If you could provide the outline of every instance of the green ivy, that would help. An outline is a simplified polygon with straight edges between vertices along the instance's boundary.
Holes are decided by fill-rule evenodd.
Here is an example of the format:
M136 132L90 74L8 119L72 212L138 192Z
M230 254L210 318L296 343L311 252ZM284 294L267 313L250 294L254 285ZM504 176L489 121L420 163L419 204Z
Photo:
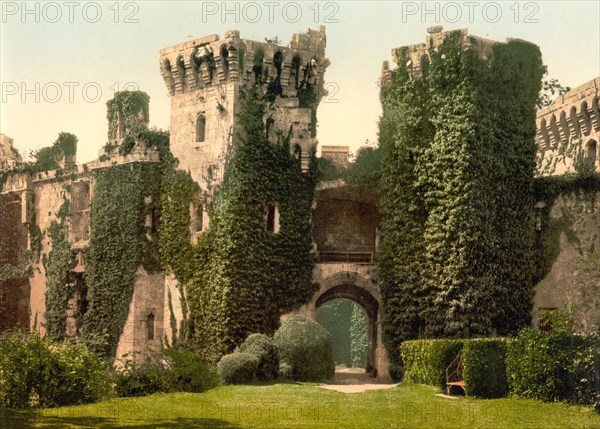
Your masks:
M149 96L145 93L141 91L121 91L115 93L115 97L107 102L108 137L111 141L117 138L117 133L119 125L119 116L122 120L124 125L126 135L133 134L134 136L145 129L149 119Z
M311 232L310 215L316 177L314 154L309 173L302 173L298 160L291 154L288 136L280 136L277 142L267 142L262 119L267 107L267 99L262 87L257 85L240 89L241 107L238 119L243 131L236 138L235 151L227 164L223 182L215 191L211 199L205 201L210 218L209 228L197 238L195 243L190 243L189 220L189 204L199 198L199 189L187 172L174 171L166 176L162 196L163 215L160 230L161 255L164 263L175 275L180 284L186 284L190 313L190 337L195 348L208 360L217 361L223 355L231 351L251 333L272 334L278 326L280 315L306 302L316 290L312 282ZM268 204L276 204L280 213L280 231L276 233L266 231L266 216Z
M391 82L382 88L383 114L380 123L380 143L383 153L381 186L383 191L382 212L383 217L381 259L384 335L394 370L400 364L398 344L403 340L422 337L470 337L496 333L504 335L513 334L530 323L533 270L533 207L532 196L536 149L535 140L535 107L544 71L539 50L535 45L516 40L493 46L488 59L478 56L475 49L465 49L457 32L444 39L438 50L430 49L429 58L423 60L421 76L411 76L404 65L408 60L406 49L398 51L400 68L392 73Z
M98 351L109 357L114 356L119 338L127 318L138 267L143 266L148 273L156 272L160 266L156 233L144 225L147 213L153 212L157 220L160 215L160 191L162 172L160 164L133 163L124 165L117 165L94 171L96 181L91 208L91 234L89 248L86 253L86 276L88 309L84 317L82 331L89 340L106 335L107 341ZM146 197L151 197L151 202L144 201Z
M69 209L69 202L65 199L57 214L58 222L53 220L48 230L48 235L52 247L47 257L45 266L46 272L45 316L46 322L45 326L48 337L54 341L63 341L65 337L66 325L66 310L69 299L73 292L73 287L69 286L69 272L75 265L75 254L68 240L68 227L65 222Z

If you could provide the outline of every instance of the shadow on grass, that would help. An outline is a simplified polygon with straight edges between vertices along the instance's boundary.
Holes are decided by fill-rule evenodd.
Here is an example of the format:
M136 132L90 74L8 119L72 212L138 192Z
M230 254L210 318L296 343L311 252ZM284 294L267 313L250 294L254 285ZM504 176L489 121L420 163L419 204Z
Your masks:
M46 416L38 410L0 410L0 428L5 429L22 429L35 427L44 428L66 428L87 429L96 428L107 429L120 428L149 429L197 428L208 429L236 429L241 427L233 423L217 419L207 418L179 418L148 421L138 423L133 420L129 420L124 422L118 422L112 418L99 417L73 416Z

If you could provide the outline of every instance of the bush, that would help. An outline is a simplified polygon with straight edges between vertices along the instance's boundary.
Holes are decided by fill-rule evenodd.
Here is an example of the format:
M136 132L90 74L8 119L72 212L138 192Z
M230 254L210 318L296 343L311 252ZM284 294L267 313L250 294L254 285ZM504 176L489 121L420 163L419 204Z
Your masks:
M266 381L276 379L278 375L279 365L279 356L277 348L275 347L271 338L263 334L252 334L240 345L239 352L249 353L257 357L259 361L256 373L257 380Z
M402 342L400 349L404 370L404 379L412 382L437 386L444 389L446 382L446 367L452 362L463 347L463 340L415 340Z
M53 344L36 334L13 333L1 335L0 341L0 406L11 408L23 408L29 406L49 407L94 402L107 396L110 391L108 372L104 361L81 344L73 343Z
M221 379L224 384L242 384L254 381L259 362L259 360L254 354L240 352L236 352L222 357L218 364L218 369Z
M466 384L467 394L471 396L485 398L499 398L508 395L508 385L506 373L506 364L505 360L508 341L503 338L486 338L482 339L465 340L463 347L463 373Z
M212 388L219 384L219 376L216 368L210 366L196 354L190 351L179 351L175 349L168 349L163 352L169 370L166 374L166 384L169 391L202 392Z
M179 391L192 392L202 392L218 385L219 381L216 369L212 368L203 360L191 351L182 351L174 349L166 349L161 353L148 357L140 366L136 366L132 360L127 360L124 368L115 374L114 381L117 395L123 397L144 396L159 392L175 392Z
M333 377L335 370L331 341L331 337L327 330L318 323L302 316L294 316L283 323L274 336L273 342L279 351L280 361L288 365L291 369L291 378L300 381L318 381Z
M511 393L520 396L547 401L565 400L583 404L597 404L599 399L598 385L600 381L600 344L597 337L582 337L561 329L554 330L550 332L540 332L528 328L521 331L516 339L511 342L508 348L506 363L508 380Z

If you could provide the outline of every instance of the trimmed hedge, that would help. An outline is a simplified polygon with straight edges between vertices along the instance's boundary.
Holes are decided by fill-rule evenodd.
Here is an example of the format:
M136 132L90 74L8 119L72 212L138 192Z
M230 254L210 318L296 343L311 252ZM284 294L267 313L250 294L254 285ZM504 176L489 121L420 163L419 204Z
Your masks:
M463 347L463 340L438 339L440 340L420 340L406 341L401 344L400 350L404 367L404 379L417 383L432 385L444 388L446 381L446 368L452 362Z
M259 360L255 355L248 353L236 352L222 357L218 364L218 368L221 379L224 384L240 384L249 383L255 380L256 372L259 364Z
M330 378L334 375L335 369L331 340L331 336L327 330L317 322L302 316L294 316L283 323L274 336L274 343L279 351L281 363L289 365L290 371L286 370L287 375L298 381L318 381Z
M463 374L466 385L466 391L469 396L484 398L498 398L507 396L508 392L508 386L506 370L506 352L509 341L503 338L481 338L483 339L463 340Z
M417 383L432 385L445 389L446 385L446 369L462 349L463 353L463 373L467 394L471 396L486 398L496 398L506 396L508 392L508 388L505 359L508 340L503 338L486 338L482 339L446 339L405 341L401 346L401 354L405 371L404 379Z
M575 403L596 405L597 409L600 405L600 339L596 337L582 337L565 331L539 332L532 329L524 329L509 345L507 355L507 372L511 393L520 396L547 401L566 400Z
M256 373L257 380L268 381L278 378L279 362L279 354L277 348L275 347L271 338L263 334L252 334L241 344L238 351L240 352L249 353L257 357L259 361Z

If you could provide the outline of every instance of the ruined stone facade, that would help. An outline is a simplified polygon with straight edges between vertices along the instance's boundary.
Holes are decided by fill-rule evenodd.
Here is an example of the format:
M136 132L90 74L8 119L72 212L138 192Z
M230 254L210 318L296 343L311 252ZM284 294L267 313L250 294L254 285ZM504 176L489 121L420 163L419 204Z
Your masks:
M314 115L319 102L324 95L323 76L329 62L325 57L326 31L322 28L294 35L288 47L242 39L238 31L228 31L222 40L217 34L160 50L160 71L171 97L170 147L182 170L188 170L203 190L220 180L238 128L239 91L245 83L275 81L280 86L270 89L283 97L275 98L274 108L264 119L270 136L291 131L291 147L300 159L303 170L308 167L309 154L316 144ZM376 260L379 243L379 194L373 190L336 182L320 184L313 206L313 240L316 259L313 278L320 287L311 300L295 312L316 319L316 310L328 301L339 298L352 299L364 308L369 320L370 347L367 362L368 369L379 376L388 376L386 353L381 340L380 299ZM26 250L32 251L32 227L47 231L65 199L71 202L68 219L70 245L78 252L77 264L70 273L70 281L77 286L66 310L68 336L78 336L77 314L82 299L85 262L83 251L89 242L90 224L89 210L94 191L94 171L116 164L159 162L158 154L136 141L133 150L127 155L77 166L74 159L63 160L63 167L73 166L68 172L11 173L0 187L0 264L17 265L25 261ZM600 82L598 78L560 97L555 104L538 112L538 136L540 166L553 164L561 144L574 145L596 171L600 171L598 148L600 125L598 95ZM162 340L173 341L169 321L173 315L178 322L184 317L180 292L174 277L162 274L150 275L139 268L128 318L117 349L117 357L127 353L159 349ZM46 276L42 260L35 263L31 273L22 273L2 282L0 330L21 327L44 331ZM564 234L559 237L560 251L550 272L536 287L533 314L536 324L542 311L581 300L573 269L583 271L580 249ZM586 240L585 245L600 248L600 194L577 209L580 216L573 227ZM408 47L415 74L429 43L439 44L447 34L432 27L425 43ZM0 135L0 171L13 169L21 160L9 137ZM207 213L190 208L191 236L204 230L208 222ZM487 55L493 42L472 36L461 30L465 44ZM325 146L322 153L343 164L348 162L348 147ZM540 174L561 174L574 168L572 153L563 151L566 155L552 172L540 167ZM555 219L565 215L565 207L572 207L578 199L567 196L558 200L549 212ZM306 101L300 89L303 81L316 88L316 98ZM113 144L122 144L126 124L120 124ZM41 254L48 254L51 244L46 236L41 243ZM386 61L383 66L382 81L391 73Z

